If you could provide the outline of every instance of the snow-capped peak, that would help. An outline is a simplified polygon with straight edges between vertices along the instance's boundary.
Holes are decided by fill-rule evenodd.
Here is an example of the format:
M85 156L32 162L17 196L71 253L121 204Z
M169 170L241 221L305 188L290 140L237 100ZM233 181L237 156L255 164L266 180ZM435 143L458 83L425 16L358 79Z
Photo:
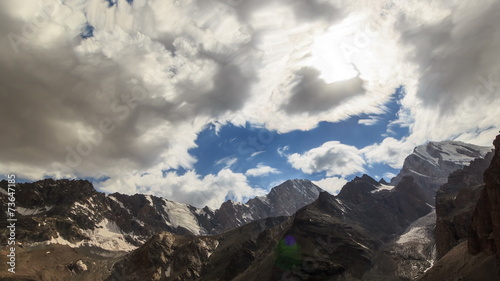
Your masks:
M419 146L414 149L414 154L438 167L440 161L451 162L460 165L466 165L476 158L483 158L487 153L491 151L491 147L485 147L468 144L458 141L443 141L439 142L429 142L428 144Z

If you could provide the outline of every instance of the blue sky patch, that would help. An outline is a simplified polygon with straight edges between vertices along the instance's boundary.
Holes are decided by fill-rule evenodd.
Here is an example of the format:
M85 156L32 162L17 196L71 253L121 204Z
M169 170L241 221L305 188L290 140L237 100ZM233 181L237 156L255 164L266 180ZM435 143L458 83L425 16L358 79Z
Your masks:
M81 37L84 39L86 39L92 37L93 37L94 33L94 27L88 23L86 23L86 24L83 28L81 33Z
M398 112L401 108L400 101L404 93L404 87L399 87L395 92L392 98L385 106L387 110L384 114L373 116L363 115L351 117L341 122L334 123L328 122L320 122L316 128L308 131L294 131L282 134L255 126L249 123L244 126L236 126L232 124L223 125L217 133L215 125L211 124L200 132L196 141L197 147L189 151L198 160L194 166L195 171L202 176L210 174L216 174L223 169L230 169L234 172L246 174L249 170L262 166L268 166L277 170L273 172L257 176L247 175L250 185L255 187L268 188L272 185L291 178L306 178L312 180L319 180L327 176L325 172L306 174L294 168L287 161L286 155L294 153L302 154L329 141L335 141L361 149L372 144L381 142L387 135L399 139L409 134L408 128L391 123L398 118ZM374 177L380 178L386 173L392 173L397 174L398 171L384 164L376 164L364 167L368 174ZM361 120L376 119L373 124L367 125ZM362 173L348 175L347 180L352 179Z

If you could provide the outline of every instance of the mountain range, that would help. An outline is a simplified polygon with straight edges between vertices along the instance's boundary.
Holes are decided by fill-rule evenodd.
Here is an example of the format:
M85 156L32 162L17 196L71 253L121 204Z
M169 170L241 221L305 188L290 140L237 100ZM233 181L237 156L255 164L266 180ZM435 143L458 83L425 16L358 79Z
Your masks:
M492 254L495 244L483 237L496 218L489 218L489 224L482 223L489 213L476 206L477 201L491 201L483 191L488 184L482 181L482 175L494 157L491 148L471 145L459 142L435 142L418 147L406 158L402 170L391 182L377 181L367 175L355 178L346 184L338 195L329 194L308 180L289 180L273 188L266 196L256 197L243 204L231 201L224 202L219 209L199 208L149 195L104 194L96 191L90 182L83 180L58 180L46 179L38 182L18 184L18 216L19 268L21 273L13 279L1 272L0 277L6 280L417 280L441 280L435 268L466 241L475 241L470 252ZM1 181L0 189L4 210L7 181ZM6 219L2 211L2 222Z

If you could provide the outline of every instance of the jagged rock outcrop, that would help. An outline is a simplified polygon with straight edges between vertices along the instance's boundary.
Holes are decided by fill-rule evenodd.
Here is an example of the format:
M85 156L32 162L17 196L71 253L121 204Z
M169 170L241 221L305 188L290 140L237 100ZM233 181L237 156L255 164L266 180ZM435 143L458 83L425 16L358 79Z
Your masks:
M460 243L468 238L472 216L483 187L483 175L485 170L489 166L493 156L493 151L486 155L484 159L477 159L473 161L469 165L450 174L448 182L439 189L436 195L436 211L437 215L435 235L437 254L438 259L444 256L447 252Z

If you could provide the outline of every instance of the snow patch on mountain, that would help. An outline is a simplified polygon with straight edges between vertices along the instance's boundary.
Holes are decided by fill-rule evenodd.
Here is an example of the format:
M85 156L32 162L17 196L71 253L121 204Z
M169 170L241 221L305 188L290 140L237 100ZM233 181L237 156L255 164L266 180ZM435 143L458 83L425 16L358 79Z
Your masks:
M74 205L73 209L75 209L79 210L83 209L88 212L93 213L93 210L91 209L86 205L82 204L78 202L75 202Z
M110 221L104 218L100 223L96 225L95 229L91 230L82 230L82 233L90 239L73 243L65 239L57 232L58 237L50 239L46 244L56 244L67 245L74 248L85 246L92 246L99 247L106 250L113 251L131 251L136 249L138 247L131 244L125 239L125 235L130 235L126 233L123 233L116 223L114 221Z
M380 184L380 186L376 189L370 192L372 193L381 192L379 191L386 190L391 190L395 187L392 185Z
M170 223L173 227L177 227L181 226L187 229L194 234L198 235L203 234L206 232L198 223L197 219L186 204L179 203L166 200L163 200L164 204L164 211L168 214L168 218Z
M145 197L148 201L151 206L154 207L154 205L151 195L145 195Z
M432 230L433 230L435 224L436 216L435 209L432 212L425 216L412 223L406 230L404 234L400 236L396 243L399 244L414 243L423 244L427 244L433 242L432 236L433 236Z
M45 207L37 208L30 209L32 208L30 208L16 207L16 211L21 215L27 216L34 215L35 215L46 212L53 208L53 206L43 206Z
M113 196L111 195L109 195L108 198L109 198L117 203L121 208L126 210L129 214L131 213L130 210L125 207L123 203Z

